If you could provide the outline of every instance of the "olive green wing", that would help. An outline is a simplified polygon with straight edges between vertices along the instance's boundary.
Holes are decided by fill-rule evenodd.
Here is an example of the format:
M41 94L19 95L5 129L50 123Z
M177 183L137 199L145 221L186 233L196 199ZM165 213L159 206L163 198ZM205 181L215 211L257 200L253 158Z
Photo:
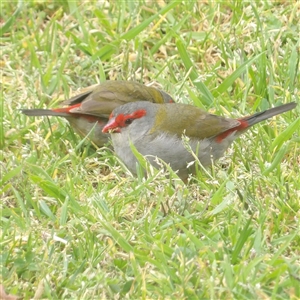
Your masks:
M102 117L108 118L111 112L117 107L129 102L138 101L147 101L157 103L163 103L166 101L170 102L172 98L166 93L155 88L149 87L139 83L131 81L106 81L95 88L91 91L87 91L72 98L68 101L70 106L79 103L82 105L69 111L75 113L87 114Z
M184 134L193 139L201 139L213 137L225 131L240 125L238 120L226 118L208 113L194 106L181 104L173 104L169 105L164 105L164 109L158 109L157 115L152 132L167 132L171 134L176 135L181 138L182 134Z

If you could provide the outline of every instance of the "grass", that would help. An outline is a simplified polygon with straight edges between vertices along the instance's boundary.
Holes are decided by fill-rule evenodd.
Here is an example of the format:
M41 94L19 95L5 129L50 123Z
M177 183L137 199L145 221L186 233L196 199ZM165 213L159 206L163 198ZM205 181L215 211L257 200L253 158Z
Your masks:
M28 1L24 2L2 2L1 7L1 86L1 189L2 193L1 244L2 283L7 293L31 299L299 299L300 259L299 245L300 129L299 108L255 127L236 142L221 161L208 172L201 171L185 186L171 170L166 173L148 166L148 178L132 177L109 149L96 149L76 135L65 120L54 118L28 118L20 113L19 108L53 107L79 89L109 79L134 80L145 83L151 82L173 95L177 102L190 103L224 116L237 117L283 103L299 100L299 5L298 1L256 2L166 2L121 1L103 2L47 1Z

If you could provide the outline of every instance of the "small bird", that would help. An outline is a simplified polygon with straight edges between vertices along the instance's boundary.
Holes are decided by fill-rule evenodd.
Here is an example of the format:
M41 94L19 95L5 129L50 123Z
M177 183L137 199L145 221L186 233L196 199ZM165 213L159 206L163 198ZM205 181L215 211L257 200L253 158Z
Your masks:
M66 118L78 134L84 137L90 134L89 138L96 146L101 147L108 142L108 135L102 133L102 129L107 122L110 114L117 107L132 101L148 101L156 103L170 103L174 102L171 96L165 92L133 81L106 81L92 88L88 88L86 91L67 100L61 104L67 107L48 109L22 109L21 112L28 116L56 116Z
M189 175L195 173L195 159L184 143L182 136L186 135L190 147L197 156L201 164L205 167L211 165L212 162L223 156L224 152L239 135L255 124L279 114L293 109L297 106L294 102L272 108L271 109L238 119L231 119L211 114L191 105L181 104L163 104L159 105L148 102L132 102L114 109L107 124L103 128L103 133L111 133L112 143L116 153L132 173L136 175L136 170L137 160L132 151L131 142L139 152L148 159L152 165L158 168L157 159L158 158L170 165L173 170L178 172L178 176L185 182Z

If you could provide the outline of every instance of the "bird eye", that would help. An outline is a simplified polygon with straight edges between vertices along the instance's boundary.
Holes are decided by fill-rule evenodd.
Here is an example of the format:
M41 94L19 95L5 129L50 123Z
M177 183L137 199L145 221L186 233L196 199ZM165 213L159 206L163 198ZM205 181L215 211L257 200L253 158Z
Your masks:
M125 120L125 124L128 125L130 125L133 121L133 119L129 118Z

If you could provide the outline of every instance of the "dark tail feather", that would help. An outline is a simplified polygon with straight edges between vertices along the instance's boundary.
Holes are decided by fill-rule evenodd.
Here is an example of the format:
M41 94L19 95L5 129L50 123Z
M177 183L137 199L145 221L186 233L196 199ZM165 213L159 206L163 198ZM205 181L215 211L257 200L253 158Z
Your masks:
M72 97L72 98L69 99L64 101L61 103L59 104L62 105L71 106L76 104L81 103L93 92L93 90L89 90L85 92L84 92Z
M251 126L255 124L270 118L277 115L293 109L298 105L294 102L290 102L292 103L285 104L277 107L272 108L262 112L259 112L253 115L241 119L247 121L249 126Z
M69 114L61 112L57 112L47 109L22 109L21 112L26 115L29 116L54 116L65 117L70 116Z

